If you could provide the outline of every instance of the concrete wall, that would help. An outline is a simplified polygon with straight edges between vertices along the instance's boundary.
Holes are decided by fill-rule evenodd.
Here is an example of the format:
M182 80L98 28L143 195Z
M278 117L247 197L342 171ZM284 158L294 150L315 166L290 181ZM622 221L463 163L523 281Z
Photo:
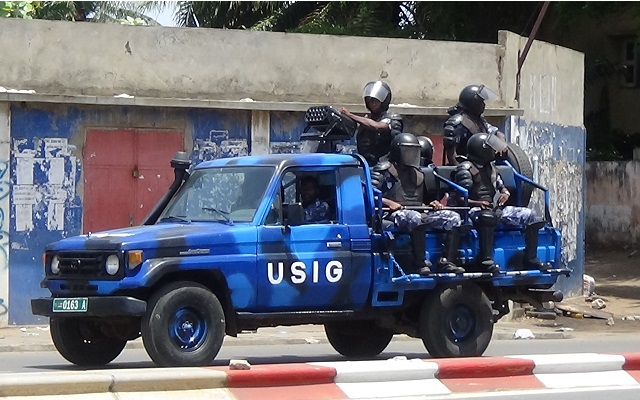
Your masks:
M124 93L137 96L199 98L233 100L248 98L265 101L287 101L361 103L362 86L369 80L384 78L397 94L394 103L406 102L418 105L454 105L461 87L471 82L482 82L497 91L500 87L495 45L486 44L244 31L234 30L123 26L112 24L90 24L35 20L29 21L5 18L0 20L0 45L10 57L0 58L0 86L18 89L32 89L39 93L113 95Z
M9 236L10 210L9 204L10 184L9 155L10 133L10 118L9 103L0 103L0 327L7 325L9 314Z
M524 48L527 39L508 32L500 32L499 43L504 46L504 63L502 70L507 105L515 105L524 109L524 117L511 117L508 133L511 140L525 150L531 159L534 170L534 179L550 190L552 202L551 213L555 224L563 233L563 263L574 269L574 274L568 279L559 281L558 288L569 294L580 294L580 282L584 267L584 175L586 134L583 124L583 54L566 48L538 41L534 42L521 72L520 102L515 101L516 81L509 78L517 75L517 51ZM541 214L543 204L540 192L535 192L534 207Z
M626 162L587 162L586 175L586 241L590 244L615 248L620 248L626 246L634 246L640 243L640 203L638 199L640 195L640 162L636 161Z

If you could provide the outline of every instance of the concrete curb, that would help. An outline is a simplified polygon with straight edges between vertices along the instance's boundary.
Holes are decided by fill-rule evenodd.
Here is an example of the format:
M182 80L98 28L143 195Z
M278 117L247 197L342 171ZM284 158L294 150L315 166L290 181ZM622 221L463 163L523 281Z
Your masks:
M269 392L271 398L279 398L277 393L294 392L302 399L328 398L343 399L377 397L419 396L496 390L537 390L594 387L640 387L640 353L611 354L581 353L576 354L513 356L422 360L399 357L387 360L263 365L252 366L250 370L231 370L227 367L169 368L23 373L0 374L0 397L58 395L97 393L175 392L186 390L224 391L226 399L244 399Z

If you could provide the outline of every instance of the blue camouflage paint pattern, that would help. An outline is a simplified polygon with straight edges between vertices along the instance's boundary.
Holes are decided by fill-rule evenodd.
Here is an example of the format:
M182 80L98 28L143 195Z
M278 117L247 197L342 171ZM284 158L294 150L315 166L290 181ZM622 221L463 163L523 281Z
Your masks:
M370 183L368 169L362 168L362 159L349 155L327 154L303 154L242 157L204 162L193 168L193 172L214 168L269 166L274 168L274 174L252 220L240 223L181 221L170 220L149 226L126 228L64 239L47 246L48 254L89 251L99 251L121 255L124 261L129 250L143 250L145 262L132 269L126 268L123 276L116 279L89 279L84 283L95 286L95 295L126 293L154 285L163 273L185 271L218 271L228 289L230 305L237 312L261 313L288 311L361 310L369 304L379 307L398 305L376 300L376 293L392 290L409 291L433 288L440 281L460 281L461 277L441 276L406 280L386 254L389 240L383 234L371 233L366 210L371 209L373 192ZM269 225L263 224L280 189L280 178L287 169L297 167L309 171L326 171L329 167L337 170L336 193L339 206L337 218L340 223L291 226L286 230L279 224ZM517 273L513 260L524 246L522 235L518 230L497 230L496 235L495 261L513 274L497 277L491 280L493 286L552 284L560 273L537 271ZM540 231L538 258L557 267L559 263L559 232L547 226ZM46 286L55 296L71 296L79 294L71 289L70 280L62 279L47 272ZM477 253L475 234L473 230L463 241L460 252L462 263L470 263ZM428 258L438 259L442 246L442 233L428 232L426 238ZM400 232L395 240L409 244Z

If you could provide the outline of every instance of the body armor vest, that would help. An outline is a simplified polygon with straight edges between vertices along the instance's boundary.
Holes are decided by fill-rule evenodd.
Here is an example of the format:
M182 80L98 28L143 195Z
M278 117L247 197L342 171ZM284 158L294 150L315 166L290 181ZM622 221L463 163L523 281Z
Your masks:
M493 202L496 192L495 184L497 177L497 173L493 165L490 164L481 169L477 169L474 165L470 169L473 184L469 193L469 198L475 200Z
M423 205L423 196L424 174L417 168L406 166L394 165L388 170L397 181L391 190L385 196L403 205Z

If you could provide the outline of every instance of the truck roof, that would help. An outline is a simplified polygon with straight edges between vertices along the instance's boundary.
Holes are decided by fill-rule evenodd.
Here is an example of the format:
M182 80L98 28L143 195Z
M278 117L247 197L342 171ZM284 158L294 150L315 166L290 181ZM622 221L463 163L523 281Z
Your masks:
M337 165L352 166L356 166L360 165L356 156L347 154L306 153L308 154L274 154L225 158L202 162L195 167L195 169L229 166L250 166L252 165L281 167L296 166L318 166L329 165L333 166Z

